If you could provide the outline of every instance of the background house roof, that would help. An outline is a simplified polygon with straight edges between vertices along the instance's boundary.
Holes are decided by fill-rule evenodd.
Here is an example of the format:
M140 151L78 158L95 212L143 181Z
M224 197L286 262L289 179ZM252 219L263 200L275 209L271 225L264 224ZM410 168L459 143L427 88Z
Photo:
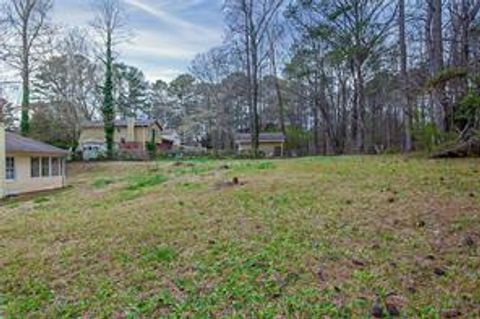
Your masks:
M28 138L19 135L11 132L6 132L6 153L30 153L50 155L54 155L65 156L69 154L69 152L65 150L61 149L45 143Z
M154 124L157 124L163 131L163 129L158 120L150 119L148 120L135 120L135 127L148 127ZM86 122L81 126L84 128L103 128L105 122L101 121L94 121L92 122ZM114 126L117 127L127 127L128 125L128 120L115 120L114 122Z
M282 133L260 133L259 136L259 142L277 142L284 143L285 141L285 135ZM238 143L250 143L251 141L251 134L249 133L240 133L235 135L235 142Z

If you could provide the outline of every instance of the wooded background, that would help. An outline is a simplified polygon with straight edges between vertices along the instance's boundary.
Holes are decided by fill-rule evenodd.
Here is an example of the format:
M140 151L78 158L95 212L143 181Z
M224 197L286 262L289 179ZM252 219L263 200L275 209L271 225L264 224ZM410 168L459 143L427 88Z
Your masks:
M366 153L430 150L443 143L465 141L479 133L480 120L480 1L476 0L331 0L224 0L225 40L223 44L197 56L191 63L190 72L179 76L169 83L163 81L149 82L138 68L123 63L117 45L132 35L120 0L97 0L92 7L92 24L66 31L52 24L50 18L54 3L50 0L3 0L0 16L0 62L19 73L23 95L20 109L5 99L0 99L1 117L11 129L19 129L22 133L54 144L75 147L84 121L103 118L108 136L113 119L134 116L142 118L158 118L166 128L177 130L185 144L200 144L219 152L232 151L235 132L251 132L253 145L258 145L258 132L284 132L287 137L287 152L292 155Z

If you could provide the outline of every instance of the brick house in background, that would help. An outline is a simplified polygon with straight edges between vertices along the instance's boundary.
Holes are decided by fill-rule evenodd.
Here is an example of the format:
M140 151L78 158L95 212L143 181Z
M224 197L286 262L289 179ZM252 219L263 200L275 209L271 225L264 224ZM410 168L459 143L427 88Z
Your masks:
M173 147L174 142L170 137L165 135L162 125L156 120L137 120L131 118L124 120L115 120L114 123L115 130L114 135L115 149L122 155L133 158L142 159L148 158L148 152L147 143L154 140L158 151L166 151ZM81 134L79 140L79 147L82 152L84 160L88 160L95 159L106 151L106 147L104 127L104 122L88 122L83 124Z

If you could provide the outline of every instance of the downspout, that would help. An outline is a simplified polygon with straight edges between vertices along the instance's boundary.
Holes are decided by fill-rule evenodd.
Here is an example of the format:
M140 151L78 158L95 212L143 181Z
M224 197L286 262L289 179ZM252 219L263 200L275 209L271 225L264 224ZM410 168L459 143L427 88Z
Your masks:
M62 188L65 188L66 186L66 163L67 165L66 157L62 157L64 158L61 158L62 164L62 173L61 171L62 177Z
M3 122L0 122L0 198L4 198L7 194L6 189L6 138L5 127Z

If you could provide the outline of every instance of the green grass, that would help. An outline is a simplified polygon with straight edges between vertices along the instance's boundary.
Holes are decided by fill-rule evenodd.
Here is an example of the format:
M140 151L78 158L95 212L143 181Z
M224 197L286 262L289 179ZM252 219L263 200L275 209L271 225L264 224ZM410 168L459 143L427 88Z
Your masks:
M37 197L32 200L34 204L40 204L45 203L50 201L51 200L47 197Z
M273 163L269 162L262 162L257 165L257 167L258 169L263 170L274 169L275 167L275 165Z
M177 253L172 248L166 247L154 247L153 249L151 248L146 249L142 256L142 260L143 260L148 263L165 262L169 262L173 260L177 257Z
M403 318L445 318L446 311L459 310L465 318L479 318L480 282L480 176L478 159L430 161L418 157L315 157L289 160L189 161L178 164L168 161L149 163L100 163L86 168L82 165L69 167L71 187L63 191L10 201L0 209L0 318L365 318L369 318L373 305L395 304ZM229 183L235 176L242 182L236 186ZM444 275L435 274L437 268L445 271Z
M107 187L115 182L114 180L107 178L102 178L95 180L92 185L93 187L98 188L103 188Z
M275 164L271 162L267 161L252 161L244 160L242 161L238 161L233 165L233 169L237 172L250 173L255 173L259 171L266 170L270 170L275 169Z
M166 177L162 175L140 175L132 178L128 186L127 185L127 190L132 191L134 191L149 187L155 186L161 184L162 184L167 181Z

